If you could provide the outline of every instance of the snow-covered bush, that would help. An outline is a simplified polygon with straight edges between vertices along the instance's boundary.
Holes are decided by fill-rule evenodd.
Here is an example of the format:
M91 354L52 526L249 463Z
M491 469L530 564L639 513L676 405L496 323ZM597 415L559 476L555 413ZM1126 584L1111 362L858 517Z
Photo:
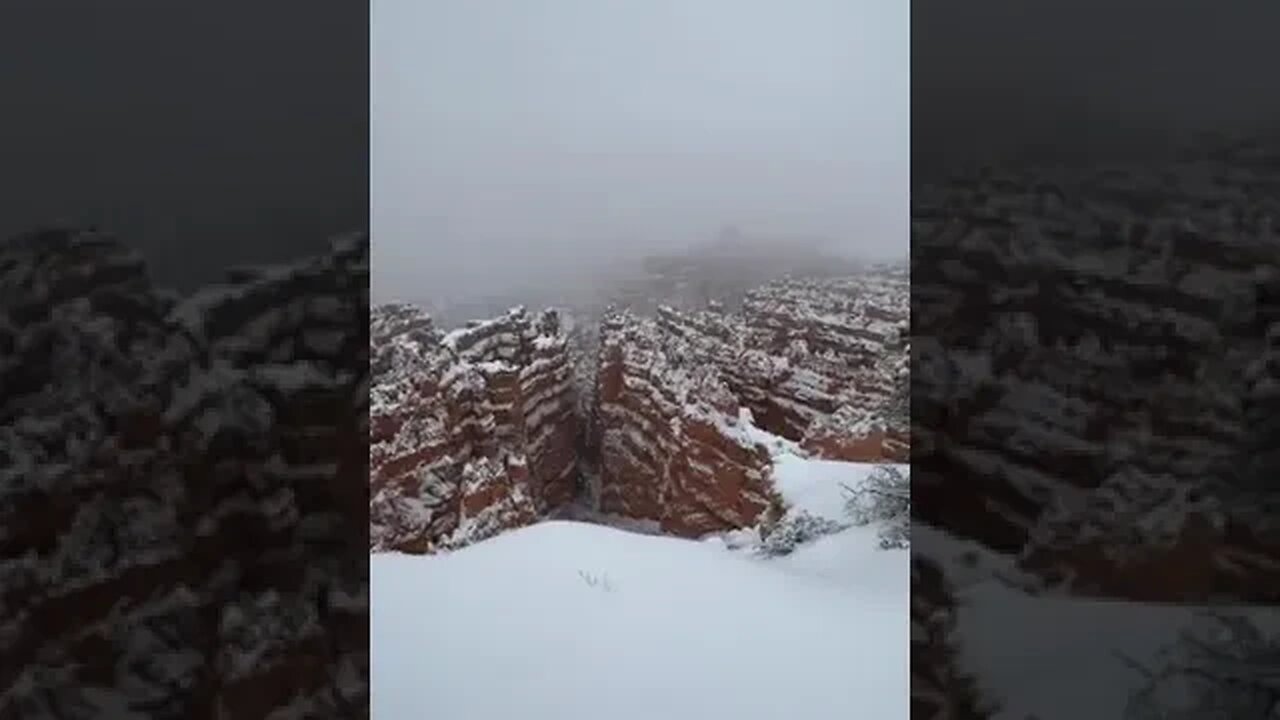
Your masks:
M880 547L887 549L909 548L910 522L910 488L909 477L894 465L883 465L872 471L862 485L856 488L846 487L846 511L854 524L863 525L875 522L884 524L880 533Z
M767 531L760 546L761 554L772 557L787 555L801 545L842 530L845 526L830 519L812 515L804 511L795 511L786 515Z

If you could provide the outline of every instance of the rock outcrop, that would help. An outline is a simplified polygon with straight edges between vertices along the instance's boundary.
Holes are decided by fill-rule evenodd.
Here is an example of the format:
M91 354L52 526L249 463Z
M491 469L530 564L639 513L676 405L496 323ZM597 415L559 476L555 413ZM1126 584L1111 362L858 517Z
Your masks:
M756 401L750 407L768 430L797 441L820 456L853 461L906 460L910 450L906 414L893 406L905 391L909 368L909 341L907 337L910 290L904 278L885 273L870 273L854 277L823 281L773 283L750 294L744 306L749 348L787 359L788 370L768 376L738 375L744 394ZM765 365L746 363L745 369Z
M689 311L660 307L654 320L640 319L626 312L609 315L603 324L594 425L600 466L600 506L604 512L657 522L665 532L690 536L757 525L781 511L771 485L771 446L790 439L818 457L856 461L904 460L909 450L905 406L908 348L904 340L907 295L901 281L879 277L774 283L748 295L743 312Z
M551 310L533 318L519 307L494 320L476 323L447 334L437 331L426 314L409 306L395 305L374 309L370 332L374 375L371 388L371 547L417 552L462 545L523 524L574 499L577 490L576 447L578 435L570 358L558 315Z
M1275 376L1267 359L1267 332L1273 333L1280 246L1271 219L1280 216L1280 174L1274 158L1237 153L1229 157L1191 159L1162 169L1117 169L1094 174L989 172L915 193L914 245L930 264L912 269L918 364L914 380L914 508L921 520L1015 556L1049 583L1077 592L1138 600L1206 602L1216 598L1280 600L1280 535L1276 528L1274 474L1256 464L1278 437L1262 419L1275 416Z
M738 402L720 377L717 367L696 361L683 338L663 333L657 322L622 313L607 316L602 326L596 414L593 424L599 455L599 505L602 512L632 519L656 522L665 533L690 537L754 525L770 513L782 510L770 483L771 460L768 451L750 438L751 423L739 418Z
M366 523L366 387L368 244L364 236L339 240L324 255L291 266L239 272L187 299L164 294L152 286L140 257L110 237L94 232L56 230L32 234L0 246L0 620L0 717L268 717L337 716L368 705Z
M698 362L715 366L739 402L751 411L755 423L768 432L799 442L817 456L852 461L906 460L909 454L908 408L906 402L910 345L905 336L910 291L903 280L887 275L875 274L831 280L788 281L769 284L748 294L741 314L705 310L684 312L661 306L656 316L661 333L683 342L680 351Z
M372 548L420 552L461 546L580 501L608 515L656 524L663 532L690 537L760 524L783 512L771 482L771 453L789 441L820 457L857 461L904 460L909 450L906 431L907 295L904 279L886 271L846 278L772 283L746 296L741 313L716 309L684 311L661 305L650 319L625 311L609 311L598 325L571 323L549 311L535 319L520 310L446 334L436 329L424 312L405 305L376 308L372 323Z

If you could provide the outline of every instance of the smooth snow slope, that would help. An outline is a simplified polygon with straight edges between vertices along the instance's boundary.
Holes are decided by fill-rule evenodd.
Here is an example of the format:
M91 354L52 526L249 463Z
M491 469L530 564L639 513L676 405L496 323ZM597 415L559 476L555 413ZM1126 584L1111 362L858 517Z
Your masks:
M874 527L856 528L822 540L783 559L763 560L729 552L720 544L639 535L601 526L568 522L547 522L515 531L450 554L436 556L376 555L372 556L372 707L374 720L508 720L682 720L906 718L908 713L908 555L876 548Z
M792 452L784 452L773 457L774 467L773 478L777 488L790 506L816 516L836 520L844 519L848 493L846 488L857 488L865 484L872 472L881 467L895 467L906 477L910 476L910 464L876 464L814 459L800 456Z

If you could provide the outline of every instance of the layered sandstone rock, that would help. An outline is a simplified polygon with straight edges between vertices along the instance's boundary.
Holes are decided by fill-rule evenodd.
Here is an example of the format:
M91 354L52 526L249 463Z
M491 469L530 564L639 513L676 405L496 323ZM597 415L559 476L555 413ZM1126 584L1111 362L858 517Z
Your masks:
M931 264L913 269L918 365L914 381L915 507L922 520L1023 558L1024 566L1073 591L1137 599L1205 601L1216 596L1263 600L1280 598L1256 573L1276 574L1280 536L1262 508L1277 507L1273 482L1249 483L1250 464L1277 438L1249 419L1275 415L1264 347L1280 252L1271 219L1280 214L1280 175L1274 162L1238 157L1192 159L1157 170L1122 168L1099 173L983 173L915 193L915 244Z
M97 233L59 230L30 234L0 248L0 571L0 717L267 717L331 716L367 706L367 578L364 537L367 495L365 338L368 244L362 236L334 242L329 253L292 266L239 272L187 299L162 294L151 285L141 259L112 238Z
M767 285L748 294L741 315L710 311L679 312L669 307L660 307L657 316L659 330L684 342L684 352L719 369L725 382L762 429L800 443L817 456L853 461L905 460L910 452L905 403L910 347L905 337L909 292L903 280L887 275L871 274L831 280L784 281Z
M656 322L623 313L608 315L603 325L595 427L600 456L600 510L609 514L656 522L665 533L693 537L713 532L752 526L781 510L781 503L770 483L771 460L767 449L751 440L749 424L739 419L737 400L722 381L715 366L697 362L687 343L678 337L663 333Z
M374 374L371 390L371 547L426 553L438 547L455 547L531 521L547 511L568 503L576 494L576 450L578 435L570 358L558 315L551 310L533 318L519 307L494 320L478 322L447 334L436 331L426 314L408 305L376 307L371 322Z
M778 417L781 421L772 431L798 441L819 456L852 461L906 460L909 452L909 434L903 409L894 405L901 402L909 370L909 345L907 333L910 294L906 279L887 273L871 273L816 283L792 281L772 284L752 293L745 304L749 345L783 355L790 361L791 373L775 380L762 406L752 408L762 417Z
M903 408L908 349L903 337L907 297L901 277L879 272L849 278L784 282L766 286L748 298L745 312L681 311L662 305L651 319L610 311L599 325L569 323L553 312L531 319L522 309L444 335L423 312L408 306L378 307L373 315L372 460L372 548L421 552L459 546L527 522L578 500L609 515L654 522L668 533L690 536L756 525L782 511L771 485L770 445L789 437L820 457L859 461L902 460L908 455Z
M905 322L905 289L898 280L873 277L818 281L792 281L770 285L748 297L745 312L679 311L663 305L652 319L641 319L627 312L611 313L603 324L592 450L600 459L600 508L607 513L655 521L667 532L693 535L757 525L782 511L771 485L770 445L792 439L815 456L854 461L905 460L908 450L905 407L908 348L900 336Z

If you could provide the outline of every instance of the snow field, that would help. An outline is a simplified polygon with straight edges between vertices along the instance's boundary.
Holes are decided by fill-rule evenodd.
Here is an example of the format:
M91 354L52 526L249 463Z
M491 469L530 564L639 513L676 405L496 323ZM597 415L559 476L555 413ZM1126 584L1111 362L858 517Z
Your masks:
M375 719L429 718L479 720L519 717L533 720L730 718L741 720L908 717L909 571L906 552L878 550L875 526L854 527L802 547L789 556L768 560L730 551L721 543L648 536L584 522L550 521L514 531L444 556L373 555L372 559L372 711Z

